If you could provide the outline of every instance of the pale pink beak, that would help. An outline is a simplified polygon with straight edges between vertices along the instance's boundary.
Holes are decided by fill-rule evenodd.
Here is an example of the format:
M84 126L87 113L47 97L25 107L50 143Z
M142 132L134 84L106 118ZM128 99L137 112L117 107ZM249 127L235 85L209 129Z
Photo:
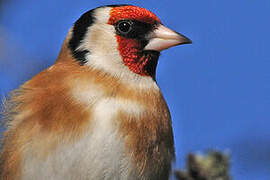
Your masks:
M189 44L193 42L188 38L183 35L172 30L160 24L153 32L150 36L150 38L149 43L145 46L144 50L148 50L161 51L177 45L185 44Z

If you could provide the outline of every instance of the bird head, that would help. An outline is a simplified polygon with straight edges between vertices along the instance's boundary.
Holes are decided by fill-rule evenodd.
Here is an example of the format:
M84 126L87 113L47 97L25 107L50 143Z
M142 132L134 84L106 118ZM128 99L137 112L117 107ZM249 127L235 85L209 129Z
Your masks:
M155 14L143 8L131 5L112 5L108 6L103 6L89 11L82 15L74 24L70 31L66 42L72 56L76 60L83 66L91 66L92 68L99 69L118 77L125 77L131 74L135 76L155 78L155 73L160 51L176 45L191 43L189 39L182 35L164 26Z

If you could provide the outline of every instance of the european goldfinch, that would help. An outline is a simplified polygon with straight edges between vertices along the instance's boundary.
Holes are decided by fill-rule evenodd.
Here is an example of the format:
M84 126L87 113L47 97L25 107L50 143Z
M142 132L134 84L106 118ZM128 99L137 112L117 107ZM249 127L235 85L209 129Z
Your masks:
M85 13L78 19L69 31L55 64L38 74L10 94L3 113L7 128L3 135L3 144L0 159L0 180L7 180L128 180L165 180L169 178L171 169L171 164L174 158L174 142L170 114L166 103L155 80L155 73L160 51L176 45L190 43L189 39L164 26L156 15L146 9L131 5L110 5L96 8Z

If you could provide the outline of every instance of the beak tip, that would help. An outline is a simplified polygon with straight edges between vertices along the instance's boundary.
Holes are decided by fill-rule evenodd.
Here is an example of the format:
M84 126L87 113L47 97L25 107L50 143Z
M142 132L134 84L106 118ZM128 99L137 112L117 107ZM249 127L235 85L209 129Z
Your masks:
M187 40L183 41L184 42L180 44L192 44L193 43L192 40L191 40L187 38L185 39Z
M193 43L192 40L183 35L179 33L178 34L180 38L180 44L192 44Z

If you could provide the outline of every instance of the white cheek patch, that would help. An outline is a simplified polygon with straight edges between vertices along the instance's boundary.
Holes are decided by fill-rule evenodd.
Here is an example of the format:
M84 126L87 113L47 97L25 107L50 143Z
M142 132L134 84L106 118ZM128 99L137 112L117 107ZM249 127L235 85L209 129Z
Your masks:
M104 57L112 58L112 55L119 55L118 46L115 36L115 31L114 26L107 24L100 23L96 23L88 29L87 34L86 32L86 37L83 42L79 47L80 48L90 49L91 54L95 54Z
M88 28L84 38L80 45L78 46L76 50L90 50L90 54L100 53L107 54L102 50L104 49L108 49L108 47L112 48L112 41L114 41L114 28L113 26L108 24L107 22L109 21L110 16L110 12L112 8L108 7L102 7L104 8L99 8L94 11L94 23L89 27Z

